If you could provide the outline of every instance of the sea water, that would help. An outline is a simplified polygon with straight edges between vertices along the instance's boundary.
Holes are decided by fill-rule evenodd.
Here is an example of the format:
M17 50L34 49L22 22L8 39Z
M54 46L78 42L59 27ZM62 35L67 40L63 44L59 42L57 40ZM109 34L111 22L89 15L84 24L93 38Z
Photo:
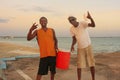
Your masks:
M111 52L120 51L120 37L91 37L91 40L94 53L109 52ZM11 39L6 39L0 38L0 42L7 42L16 44L23 45L27 46L39 48L38 47L36 39L30 40L32 41L27 41L26 37L16 37ZM59 37L57 38L58 40L58 45L59 49L61 49L65 50L70 51L71 44L72 42L72 38L70 37ZM75 45L75 48L77 48L77 45Z

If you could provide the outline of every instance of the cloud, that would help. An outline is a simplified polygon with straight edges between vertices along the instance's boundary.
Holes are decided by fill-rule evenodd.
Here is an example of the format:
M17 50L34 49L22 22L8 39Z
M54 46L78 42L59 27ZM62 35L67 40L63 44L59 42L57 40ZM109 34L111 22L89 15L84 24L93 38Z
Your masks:
M33 9L34 11L45 12L54 12L51 10L46 8L40 7L34 7Z
M25 8L21 8L17 9L25 12L33 11L38 12L55 12L52 10L48 9L44 7L36 6L32 6L34 7Z
M8 19L2 18L1 18L0 19L0 23L6 23L11 20Z

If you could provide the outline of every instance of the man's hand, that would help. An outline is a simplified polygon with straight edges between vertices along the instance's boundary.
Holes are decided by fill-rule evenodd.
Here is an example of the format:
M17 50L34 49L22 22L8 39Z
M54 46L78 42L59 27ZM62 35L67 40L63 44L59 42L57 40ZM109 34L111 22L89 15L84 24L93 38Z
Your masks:
M73 46L71 46L71 52L75 51L75 50Z
M87 15L88 13L87 18L90 19L92 18L88 10L87 13Z
M91 23L88 24L89 27L95 27L95 23L90 14L88 10L87 14L88 12L87 18L90 19Z
M38 24L34 23L31 28L30 30L32 31L37 28Z
M34 23L30 29L28 33L27 38L28 41L32 40L36 35L37 37L37 30L34 29L36 29L38 25L39 24ZM33 30L35 30L34 33Z

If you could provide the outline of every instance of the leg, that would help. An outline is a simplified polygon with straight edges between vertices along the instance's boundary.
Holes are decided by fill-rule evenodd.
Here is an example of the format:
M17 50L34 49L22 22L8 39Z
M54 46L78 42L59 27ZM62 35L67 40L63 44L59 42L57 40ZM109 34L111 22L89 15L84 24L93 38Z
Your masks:
M95 80L95 61L93 52L91 44L88 48L87 58L88 64L90 67L91 74L92 78L92 80Z
M77 68L77 72L78 80L81 80L81 68Z
M3 80L1 77L0 80Z
M55 74L52 74L51 72L51 80L55 80L54 79Z
M84 69L85 63L85 55L84 51L85 53L84 49L77 49L77 72L78 80L81 80L81 71L83 67Z
M92 80L95 80L95 67L93 66L94 67L90 67L91 74L92 78Z
M43 75L37 75L36 80L41 80L42 76Z
M56 72L56 57L50 57L49 60L50 69L51 75L51 80L55 80L54 79Z
M48 59L46 58L41 58L40 61L38 71L37 75L36 80L41 80L41 79L43 75L47 75L48 71L48 64L46 60Z

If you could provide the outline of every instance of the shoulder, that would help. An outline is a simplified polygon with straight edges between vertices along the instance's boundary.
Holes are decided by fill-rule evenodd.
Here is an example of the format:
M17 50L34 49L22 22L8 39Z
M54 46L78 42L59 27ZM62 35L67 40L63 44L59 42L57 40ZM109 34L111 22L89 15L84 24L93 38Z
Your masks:
M74 28L74 26L70 27L70 30L73 30Z
M52 28L48 28L49 30L54 31L54 29Z
M81 21L78 23L83 24L88 24L88 22L86 21Z
M71 36L74 36L75 34L75 28L72 26L70 29Z
M48 28L48 30L49 30L54 33L55 33L55 30L52 28Z
M74 33L73 32L75 31L75 27L72 26L70 29L70 32Z
M88 22L86 21L81 21L80 24L81 25L84 27L87 27L88 26Z
M48 30L55 30L52 28L48 28Z

